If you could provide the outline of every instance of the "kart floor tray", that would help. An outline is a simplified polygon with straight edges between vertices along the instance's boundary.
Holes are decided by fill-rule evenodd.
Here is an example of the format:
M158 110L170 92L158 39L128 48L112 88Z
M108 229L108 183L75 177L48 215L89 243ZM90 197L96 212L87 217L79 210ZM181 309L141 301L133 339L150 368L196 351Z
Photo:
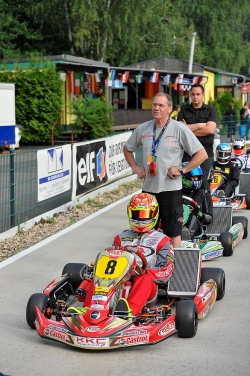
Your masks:
M223 206L213 207L213 219L212 223L208 225L206 231L206 235L214 235L219 236L222 232L226 232L230 229L232 221L232 217L233 209L231 205L227 205Z
M174 248L175 256L175 267L169 282L168 285L168 295L172 297L189 298L194 297L198 289L199 275L200 266L201 252L199 248Z

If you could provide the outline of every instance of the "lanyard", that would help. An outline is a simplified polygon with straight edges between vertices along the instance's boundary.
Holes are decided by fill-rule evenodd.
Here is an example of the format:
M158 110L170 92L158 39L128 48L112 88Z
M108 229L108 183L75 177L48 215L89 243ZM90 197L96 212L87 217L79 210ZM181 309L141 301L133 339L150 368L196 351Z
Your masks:
M169 122L170 118L169 118L165 125L163 127L157 139L155 138L156 132L156 123L154 123L153 134L152 149L151 154L152 152L152 156L155 156L156 150L161 140L163 134Z

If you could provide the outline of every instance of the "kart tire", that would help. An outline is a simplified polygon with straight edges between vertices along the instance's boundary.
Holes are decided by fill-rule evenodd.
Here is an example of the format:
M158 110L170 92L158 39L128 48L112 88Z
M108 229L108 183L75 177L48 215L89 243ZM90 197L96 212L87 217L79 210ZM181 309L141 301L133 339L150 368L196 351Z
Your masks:
M62 275L65 274L67 274L69 279L68 279L73 288L73 289L77 289L81 283L82 282L82 278L80 273L82 269L85 264L81 263L69 263L65 265L62 271Z
M50 307L51 308L52 306L50 298L48 295L41 293L36 293L32 295L31 296L27 304L26 311L26 320L29 326L33 329L35 329L35 325L34 322L36 318L36 313L35 306L37 306L45 316L45 312L46 308Z
M250 210L250 192L247 192L245 197L246 201L246 207L247 205L246 209L249 210Z
M239 223L242 223L244 230L244 232L243 239L247 238L248 234L248 218L244 216L234 216L236 217L232 217L232 225Z
M225 273L223 269L221 268L213 268L205 267L201 269L201 277L200 284L201 284L209 280L209 279L213 279L216 282L217 286L217 296L216 300L220 300L224 297L225 293Z
M178 331L178 336L182 338L191 338L195 336L197 332L198 326L198 318L197 307L193 300L182 300L177 304L176 311L176 328Z
M228 257L233 255L234 248L233 241L233 237L231 233L229 232L222 232L220 236L220 241L223 247L223 256Z

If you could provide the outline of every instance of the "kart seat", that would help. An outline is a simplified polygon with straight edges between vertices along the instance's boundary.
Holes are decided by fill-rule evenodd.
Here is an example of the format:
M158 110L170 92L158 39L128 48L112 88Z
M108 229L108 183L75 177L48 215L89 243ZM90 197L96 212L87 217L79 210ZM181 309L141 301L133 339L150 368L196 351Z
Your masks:
M169 281L168 285L167 292L170 297L189 299L194 297L198 289L199 277L201 254L200 248L174 248L175 256L175 267Z

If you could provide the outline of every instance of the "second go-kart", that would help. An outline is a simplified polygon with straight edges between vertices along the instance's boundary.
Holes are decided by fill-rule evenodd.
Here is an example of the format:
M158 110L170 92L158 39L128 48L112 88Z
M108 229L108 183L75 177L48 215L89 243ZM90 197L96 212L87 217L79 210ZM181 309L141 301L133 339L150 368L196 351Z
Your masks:
M232 256L236 245L243 239L245 239L248 235L248 219L243 216L232 216L233 208L230 204L223 206L213 207L213 221L210 225L201 227L201 231L199 233L189 234L189 238L185 240L182 240L182 247L194 247L198 246L201 250L202 260L211 260L223 256ZM199 205L194 200L187 196L183 196L184 202L188 202L188 204L184 205L184 218L183 225L185 226L190 215L195 215L200 209Z
M226 178L225 177L222 171L218 171L214 170L211 172L210 183L210 188L212 197L213 205L214 206L221 206L230 205L232 206L234 210L246 209L250 209L250 192L244 193L238 193L238 187L236 187L235 192L231 197L225 197L223 190L221 188Z
M134 273L143 273L148 264L142 251L129 247L125 249L110 247L99 253L93 266L79 263L70 263L63 268L62 276L54 280L40 293L33 294L29 299L26 310L26 319L29 326L37 331L40 337L60 342L66 345L89 350L109 350L131 346L155 344L177 333L180 337L189 338L195 336L198 326L198 319L205 318L213 306L216 300L221 300L225 293L225 274L222 268L201 268L201 253L199 248L187 249L175 249L175 268L168 284L159 287L164 290L165 304L156 304L151 308L147 306L136 316L127 316L117 315L115 309L117 301L121 297L127 298ZM84 299L86 291L78 288L81 282L88 279L93 280L94 286L94 292L89 308L78 308L74 306Z

